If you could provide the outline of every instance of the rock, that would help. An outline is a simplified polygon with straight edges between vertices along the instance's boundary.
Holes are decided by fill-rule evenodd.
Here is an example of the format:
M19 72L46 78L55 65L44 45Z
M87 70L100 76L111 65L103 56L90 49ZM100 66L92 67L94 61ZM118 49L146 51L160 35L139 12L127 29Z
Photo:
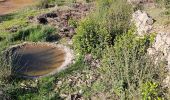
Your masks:
M4 38L0 36L0 40L1 42Z
M87 54L86 56L85 54L85 59L84 60L89 63L90 62L94 59L93 58L91 54Z
M155 48L148 48L147 51L149 55L154 55L156 52Z
M71 100L82 100L82 96L79 94L72 94L71 96Z
M59 33L57 33L61 36L59 37L65 37L69 40L71 39L76 32L75 31L76 27L72 27L69 25L69 21L70 19L79 20L88 14L89 14L90 9L92 8L93 4L83 3L77 3L79 2L71 4L71 6L55 6L54 8L48 9L51 11L48 13L43 14L33 17L31 16L27 19L29 19L29 22L39 24L47 24L53 26L58 29L59 29Z
M3 93L4 92L0 91L0 95L3 95Z
M155 39L155 41L153 45L153 47L156 51L161 52L163 52L165 57L167 57L170 53L170 33L166 33L163 32L159 33L158 33ZM170 60L169 61L170 63Z
M33 20L34 16L30 16L29 15L28 20Z
M167 59L168 63L168 67L170 71L170 53L169 52Z
M53 34L48 36L47 35L46 40L47 42L51 42L58 41L60 38L61 37L57 34Z
M169 71L169 75L170 73L170 33L163 32L159 32L156 37L155 40L154 44L153 42L152 48L150 48L147 50L149 55L153 55L155 62L156 63L160 61L164 61L164 59L167 63L167 66L166 66ZM167 77L164 81L164 86L166 87L170 87L169 81L170 83L170 78L168 75Z
M0 90L0 99L2 100L6 100L4 97L3 91Z
M129 3L133 5L137 5L143 2L145 0L127 0L128 2Z
M169 87L170 85L170 75L168 76L167 76L165 80L163 82L163 86L165 87Z
M58 17L59 16L55 13L48 13L44 15L47 17L52 18Z
M129 3L133 5L136 5L149 3L154 3L154 0L127 0L128 2Z
M149 16L146 12L139 10L135 12L134 12L132 16L133 17L132 20L135 24L137 28L137 34L140 36L144 36L144 35L149 33L151 31L153 23L154 23L154 19Z
M64 27L59 31L62 32L68 32L69 30L69 28L68 27Z
M10 32L12 32L13 33L18 31L18 27L20 26L14 26L10 28L9 31Z
M37 22L41 24L47 24L48 22L47 18L43 15L41 15L37 17Z

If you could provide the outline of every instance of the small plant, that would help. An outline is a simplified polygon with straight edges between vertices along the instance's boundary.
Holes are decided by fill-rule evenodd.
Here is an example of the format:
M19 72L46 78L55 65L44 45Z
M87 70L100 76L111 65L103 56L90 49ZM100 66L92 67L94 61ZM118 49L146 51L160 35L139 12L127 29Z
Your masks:
M159 98L159 86L158 88L159 84L157 83L148 82L144 83L141 90L142 90L142 100L162 100L160 96Z
M74 19L70 19L69 22L68 22L70 26L77 28L78 24L78 22Z

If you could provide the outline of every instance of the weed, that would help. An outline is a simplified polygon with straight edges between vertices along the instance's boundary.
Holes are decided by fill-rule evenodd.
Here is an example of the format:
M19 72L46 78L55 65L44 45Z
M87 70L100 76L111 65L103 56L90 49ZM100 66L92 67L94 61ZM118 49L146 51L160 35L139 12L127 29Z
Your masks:
M160 85L156 83L147 82L145 83L144 83L141 90L142 90L142 100L153 100L153 99L157 100L161 100L161 97L160 99L158 92L159 94L158 86Z

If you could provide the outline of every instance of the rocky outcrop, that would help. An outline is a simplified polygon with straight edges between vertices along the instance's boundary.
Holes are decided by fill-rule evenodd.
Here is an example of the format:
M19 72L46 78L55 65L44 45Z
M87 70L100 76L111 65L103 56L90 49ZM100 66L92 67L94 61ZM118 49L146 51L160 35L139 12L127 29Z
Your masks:
M153 0L127 0L130 4L134 4L137 5L141 3L141 4L144 3L153 3L155 1Z
M132 16L133 17L132 21L134 22L137 29L137 32L136 33L140 36L144 36L144 35L149 33L151 31L153 23L154 23L154 19L149 16L146 12L139 10L135 12L134 12Z
M145 12L140 10L137 11L132 14L133 18L132 21L134 22L137 29L136 35L137 34L138 36L142 36L152 33L157 33L154 41L152 45L147 51L150 56L154 58L155 62L156 63L162 61L168 62L166 63L166 67L168 71L169 69L169 75L170 73L170 34L169 27L165 28L166 27L158 27L154 25L154 28L153 25L155 20ZM170 76L168 75L166 79L164 81L164 86L170 87Z
M152 46L152 47L148 49L148 54L153 57L155 58L155 62L164 61L168 62L166 63L166 67L169 72L165 80L164 81L164 87L169 87L170 89L170 32L159 32L156 36L155 41Z
M131 4L135 4L136 5L142 2L144 0L126 0Z
M162 59L165 59L168 63L168 68L170 71L170 33L167 33L161 32L159 33L158 33L155 39L155 41L151 48L148 49L148 53L151 55L156 54L160 53L158 54L162 53ZM160 58L159 60L161 60Z

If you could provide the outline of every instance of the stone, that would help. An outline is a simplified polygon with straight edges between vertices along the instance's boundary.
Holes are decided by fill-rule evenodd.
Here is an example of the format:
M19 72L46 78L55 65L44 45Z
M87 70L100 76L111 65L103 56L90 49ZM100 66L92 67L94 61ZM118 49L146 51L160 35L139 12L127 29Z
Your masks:
M154 0L127 0L128 2L129 3L133 5L136 5L149 3L154 3Z
M38 16L37 19L38 23L43 24L47 24L48 22L47 18L45 16L41 15L42 16Z
M148 48L147 51L149 55L154 55L156 52L155 48Z
M162 61L168 62L166 64L166 67L169 72L167 76L164 80L163 85L165 87L169 87L170 89L170 32L160 31L159 31L156 36L155 40L152 46L152 48L149 48L147 51L150 56L151 54L153 58L154 56L154 62L156 63Z
M3 93L4 92L0 91L0 95L3 95Z
M72 94L71 96L71 100L81 100L82 98L83 97L79 94Z
M133 5L137 5L143 2L143 0L127 0L128 2L129 3Z
M47 13L45 16L50 18L54 18L59 16L55 13Z
M132 20L135 24L137 28L137 33L139 36L143 36L147 34L151 31L153 23L154 23L154 19L149 16L146 12L139 10L137 10L137 11L133 13L132 18Z
M168 67L170 71L170 55L169 53L167 59L168 63Z
M87 54L86 56L85 54L85 61L89 63L90 62L94 59L93 58L91 54Z

